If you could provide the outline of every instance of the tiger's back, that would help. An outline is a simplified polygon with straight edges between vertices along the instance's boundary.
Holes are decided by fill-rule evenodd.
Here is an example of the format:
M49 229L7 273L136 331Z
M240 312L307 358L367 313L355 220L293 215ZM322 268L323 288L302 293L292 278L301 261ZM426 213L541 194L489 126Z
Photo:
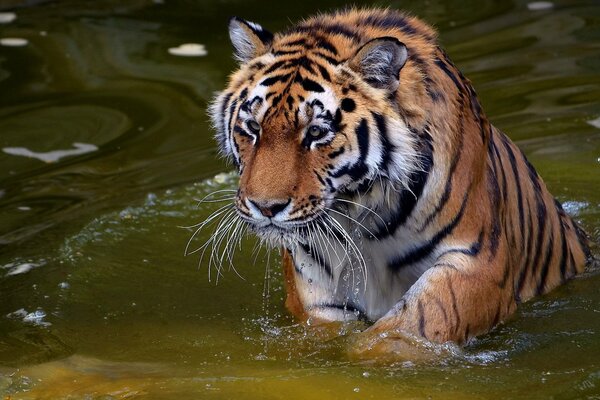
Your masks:
M289 308L298 316L330 320L365 318L375 322L370 331L404 331L435 341L462 341L488 330L511 314L519 303L550 290L583 270L590 256L584 234L550 194L541 178L510 139L490 124L471 85L439 47L434 30L416 18L390 10L351 10L317 16L273 37L258 25L234 19L231 37L243 67L232 76L228 89L219 95L211 110L223 153L232 156L241 173L237 210L253 224L285 214L289 221L306 221L307 236L294 236L273 228L256 227L258 234L287 248L284 258ZM308 133L317 120L334 134L313 140ZM257 122L258 130L253 133L248 121Z

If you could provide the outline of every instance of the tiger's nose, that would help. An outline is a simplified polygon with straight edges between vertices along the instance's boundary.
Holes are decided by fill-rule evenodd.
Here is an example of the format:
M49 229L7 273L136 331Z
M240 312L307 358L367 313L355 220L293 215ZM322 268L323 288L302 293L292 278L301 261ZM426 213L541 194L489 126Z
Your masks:
M284 200L260 200L247 198L248 202L258 209L263 216L271 218L275 216L286 208L291 202L291 198Z

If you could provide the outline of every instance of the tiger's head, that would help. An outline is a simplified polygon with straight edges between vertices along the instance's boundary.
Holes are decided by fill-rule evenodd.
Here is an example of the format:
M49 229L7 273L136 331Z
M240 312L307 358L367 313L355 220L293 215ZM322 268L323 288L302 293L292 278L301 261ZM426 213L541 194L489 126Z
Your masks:
M412 173L420 168L417 141L398 109L396 95L408 56L408 48L394 37L376 37L359 43L341 34L324 35L298 26L295 30L274 35L257 24L233 17L229 23L229 33L240 67L230 78L227 88L216 96L209 110L222 154L234 162L241 174L235 203L239 216L246 221L259 236L277 245L303 240L303 228L332 209L338 199L363 194L379 179L407 186Z

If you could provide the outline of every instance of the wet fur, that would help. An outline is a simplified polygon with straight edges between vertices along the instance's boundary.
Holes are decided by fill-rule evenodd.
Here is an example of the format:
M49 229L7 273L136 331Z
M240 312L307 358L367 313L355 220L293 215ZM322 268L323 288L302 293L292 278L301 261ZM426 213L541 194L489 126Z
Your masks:
M234 161L241 175L236 205L242 218L246 218L260 236L286 248L283 260L289 310L299 317L330 321L361 318L375 322L368 332L402 332L436 342L461 342L488 331L513 313L520 303L555 288L582 271L590 257L584 234L548 191L542 179L515 144L488 121L470 81L465 78L439 46L433 29L415 17L390 10L351 10L316 16L274 36L258 25L234 19L235 34L247 41L238 53L240 68L231 76L227 88L216 97L210 109L222 153ZM246 199L291 199L284 213L289 220L314 221L312 237L299 227L287 230L261 227L251 217ZM367 57L385 60L365 47L376 38L385 38L391 47L396 39L409 53L404 64L388 56L390 66L399 65L396 80L386 80L386 66L373 68L362 62ZM334 134L329 142L306 143L306 126L316 123L330 124ZM248 131L247 118L260 118L261 132L254 134ZM318 99L324 107L306 107L310 99ZM355 240L358 251L344 241Z

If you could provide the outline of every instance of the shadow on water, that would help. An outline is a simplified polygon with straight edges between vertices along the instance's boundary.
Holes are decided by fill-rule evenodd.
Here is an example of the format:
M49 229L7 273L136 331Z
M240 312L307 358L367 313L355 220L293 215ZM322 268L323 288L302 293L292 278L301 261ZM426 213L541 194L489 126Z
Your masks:
M217 271L197 253L184 258L184 248L194 230L180 227L198 224L223 204L197 201L215 190L235 189L235 178L218 157L204 109L213 92L221 88L233 64L225 23L229 15L240 15L276 30L314 12L344 6L344 1L298 2L281 7L252 1L33 1L12 0L0 2L0 13L15 12L16 19L0 25L0 38L26 38L25 47L0 46L0 393L15 399L100 398L294 398L311 399L382 398L597 398L600 394L600 300L598 271L592 271L547 295L527 302L511 320L462 349L440 348L447 355L429 363L400 362L382 365L349 361L345 351L353 332L364 327L353 325L318 328L296 324L283 308L284 293L277 251L254 251L253 238L243 240L232 261L243 280L225 263L217 286ZM357 2L406 9L434 24L451 57L473 82L492 121L519 143L552 191L597 242L600 237L600 111L597 104L600 97L600 7L593 1L528 2L524 1L434 1ZM199 57L180 57L167 51L184 43L202 44L208 53ZM189 247L195 250L211 237L210 228L196 234Z

